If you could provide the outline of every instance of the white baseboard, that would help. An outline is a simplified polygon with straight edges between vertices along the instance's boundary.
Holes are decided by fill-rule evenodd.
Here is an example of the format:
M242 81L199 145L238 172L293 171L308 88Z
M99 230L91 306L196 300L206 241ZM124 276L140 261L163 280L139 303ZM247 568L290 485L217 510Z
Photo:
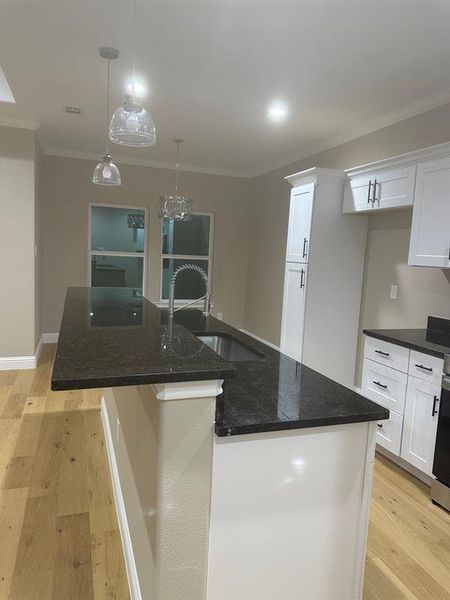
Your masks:
M58 341L59 334L57 333L43 333L42 336L42 341L44 344L49 343L57 343Z
M122 492L111 430L106 405L103 397L101 403L101 414L112 483L116 509L118 519L127 574L131 600L142 600L138 576L137 571L126 514L124 500Z
M277 351L281 351L279 346L277 346L274 344L265 339L260 337L253 333L244 329L239 329L239 331L255 339Z
M10 370L31 369L35 369L38 363L39 358L44 344L49 343L56 343L58 340L58 333L43 333L40 338L34 355L5 357L0 357L0 370Z

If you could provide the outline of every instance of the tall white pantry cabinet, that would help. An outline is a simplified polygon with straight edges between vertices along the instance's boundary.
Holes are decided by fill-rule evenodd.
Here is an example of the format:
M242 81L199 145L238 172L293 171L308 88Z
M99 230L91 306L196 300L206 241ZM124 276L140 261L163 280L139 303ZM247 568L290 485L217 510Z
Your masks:
M286 254L281 341L282 352L335 380L349 387L354 386L357 341L368 222L368 217L342 214L342 205L345 175L343 171L320 168L314 168L285 177L292 184Z

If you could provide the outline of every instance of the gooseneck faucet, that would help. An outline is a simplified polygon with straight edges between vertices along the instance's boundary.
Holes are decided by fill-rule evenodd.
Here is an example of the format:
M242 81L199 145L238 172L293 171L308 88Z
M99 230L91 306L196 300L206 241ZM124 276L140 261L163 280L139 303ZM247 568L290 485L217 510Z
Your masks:
M194 264L185 264L176 269L171 278L170 282L169 305L169 316L172 317L176 311L180 310L200 300L204 300L204 304L203 315L208 316L210 313L210 295L208 289L208 277L205 271L200 267ZM181 306L176 309L174 308L175 298L175 286L177 278L180 272L184 271L186 270L191 270L200 274L205 284L206 294L200 298L191 301L182 306Z

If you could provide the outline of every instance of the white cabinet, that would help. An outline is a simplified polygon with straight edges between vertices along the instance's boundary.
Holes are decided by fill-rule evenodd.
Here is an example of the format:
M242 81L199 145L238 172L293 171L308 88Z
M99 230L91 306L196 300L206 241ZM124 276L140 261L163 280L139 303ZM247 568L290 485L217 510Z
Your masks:
M409 376L408 381L401 452L401 457L408 462L427 474L432 476L432 470L441 390L439 386Z
M398 413L403 414L405 401L407 381L407 374L377 363L365 357L364 362L362 388L364 393L367 397L389 409L394 410Z
M389 419L378 422L377 426L376 443L382 446L398 457L400 453L403 423L403 415L391 410Z
M343 171L320 168L312 168L285 178L292 184L286 257L281 342L281 351L308 366L349 387L354 386L357 340L368 220L365 216L342 215L342 203L345 175Z
M407 207L413 205L416 166L412 166L389 170L353 177L348 171L350 179L345 186L343 213L369 212L387 209Z
M419 266L450 267L450 157L419 164L417 168L417 177L414 201L413 216L408 264Z
M310 183L293 189L291 194L290 209L286 256L286 262L308 262L312 214L313 208L315 183Z
M307 265L299 263L286 263L284 289L283 312L281 339L281 347L284 353L298 361L302 360L304 326L305 316L305 307L307 272Z

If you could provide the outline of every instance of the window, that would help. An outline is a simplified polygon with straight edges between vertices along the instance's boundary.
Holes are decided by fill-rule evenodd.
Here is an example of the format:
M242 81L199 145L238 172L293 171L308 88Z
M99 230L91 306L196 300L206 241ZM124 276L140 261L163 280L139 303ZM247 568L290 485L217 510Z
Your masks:
M162 224L161 291L161 300L169 299L170 280L175 270L182 265L189 263L197 265L207 273L210 286L211 277L213 237L213 216L209 214L194 213L191 220L184 222L164 219ZM191 271L185 271L178 276L175 291L175 299L188 300L199 298L205 294L204 283L198 273Z
M137 289L141 291L145 290L146 256L146 238L147 216L145 208L123 206L103 205L90 205L89 264L89 282L92 287L128 287Z

